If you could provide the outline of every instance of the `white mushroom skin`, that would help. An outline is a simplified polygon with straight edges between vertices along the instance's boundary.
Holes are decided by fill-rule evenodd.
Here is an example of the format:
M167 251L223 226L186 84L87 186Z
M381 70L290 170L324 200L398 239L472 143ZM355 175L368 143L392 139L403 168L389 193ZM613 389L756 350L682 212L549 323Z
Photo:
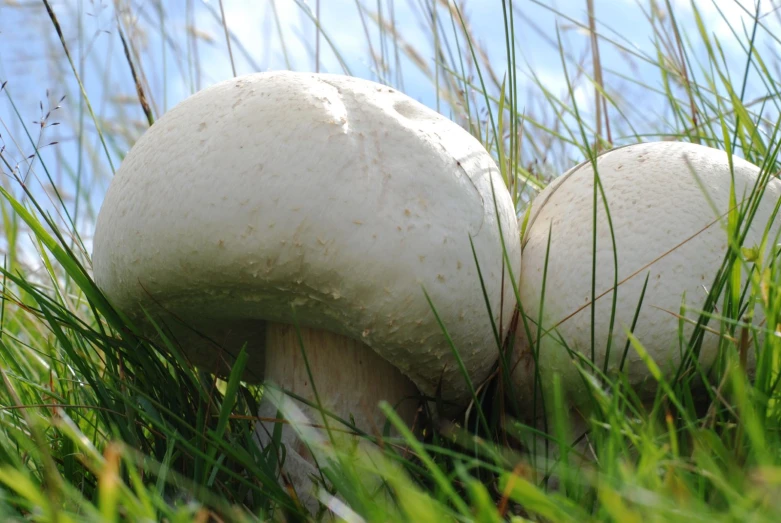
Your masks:
M207 333L257 321L293 323L293 307L299 324L360 340L410 378L422 392L434 396L440 381L443 399L464 405L469 396L467 385L422 291L425 286L475 384L486 378L498 355L490 320L507 328L515 306L510 279L502 262L499 220L510 260L520 260L520 242L513 204L493 159L470 134L451 121L396 90L370 81L336 75L283 72L251 74L220 83L187 98L158 120L135 144L109 187L96 226L93 261L96 282L118 308L131 314L144 307L173 311L179 319ZM215 348L197 343L182 348L197 362L214 362ZM469 241L472 236L494 317L489 319ZM491 187L496 189L496 210Z
M680 362L678 317L684 292L688 318L696 321L706 299L706 294L728 250L728 235L722 224L729 209L730 169L726 152L698 145L678 142L652 142L613 149L597 158L597 169L608 202L616 244L619 288L608 372L617 371L642 291L647 273L651 273L634 334L668 377ZM539 348L539 366L544 392L548 389L553 373L560 373L565 391L576 405L587 397L583 383L559 339L563 339L571 349L591 358L591 311L593 204L594 175L591 162L584 162L553 182L535 198L523 242L523 267L519 284L521 303L536 340L547 248L550 239L542 318L544 331L556 327L556 333L542 337ZM596 272L596 304L594 328L595 361L601 370L606 359L614 283L613 249L606 214L599 195L597 226ZM529 409L532 403L535 365L521 321L516 332L513 383L517 399ZM758 245L781 191L780 183L773 178L768 185L744 246ZM630 347L624 368L628 381L643 397L657 386L637 352ZM734 178L738 201L747 196L758 178L759 168L734 155ZM706 365L714 360L718 349L718 337L706 334L699 360ZM684 332L690 336L694 326L687 323ZM703 190L719 210L718 217Z

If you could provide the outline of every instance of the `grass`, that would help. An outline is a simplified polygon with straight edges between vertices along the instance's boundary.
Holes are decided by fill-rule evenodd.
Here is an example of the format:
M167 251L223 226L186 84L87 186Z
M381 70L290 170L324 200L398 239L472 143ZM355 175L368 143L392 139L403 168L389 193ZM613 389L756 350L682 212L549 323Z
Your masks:
M260 69L250 46L233 30L228 0L213 5L188 1L178 12L166 2L118 2L122 9L98 3L6 2L0 8L42 33L30 46L50 55L45 103L24 104L25 86L0 76L0 172L0 249L0 518L9 521L217 521L300 520L306 517L296 493L276 480L277 444L261 447L253 435L262 388L240 382L244 356L224 381L191 367L173 339L153 343L106 301L91 279L89 255L91 230L102 189L137 136L168 108L174 82L192 92L213 82L202 54L223 48L227 72ZM689 336L680 321L681 367L665 376L638 339L631 337L612 353L638 352L659 386L651 402L639 399L621 374L611 375L588 355L572 360L582 371L592 406L585 436L564 416L566 392L555 375L548 407L545 438L513 400L509 346L498 341L499 365L489 382L473 384L474 404L457 420L429 419L418 439L383 405L399 436L365 437L378 443L369 455L356 460L352 446L323 444L305 425L296 428L312 447L326 485L315 519L440 521L447 520L622 521L776 521L781 517L780 354L775 328L781 318L781 270L775 260L777 239L766 229L766 246L743 245L763 188L758 183L744 204L725 217L724 232L729 247ZM600 6L589 0L558 11L543 2L495 1L494 28L504 34L504 56L491 55L471 24L469 3L354 1L360 24L348 29L366 39L368 74L400 88L427 81L435 90L432 104L473 133L495 157L522 219L530 201L555 176L611 147L644 140L677 139L725 149L761 166L763 182L778 172L779 114L776 13L719 2L685 5L668 1L626 5L643 20L651 45L635 47L630 36L600 21ZM294 2L314 38L288 30L281 20L287 4L270 0L266 12L268 36L292 65L295 42L312 46L308 68L357 68L353 50L338 49L338 28L319 22L320 2ZM520 42L527 32L553 56L565 82L560 92L528 61ZM707 330L721 334L719 363L712 369L699 368L696 358ZM416 13L430 47L424 49L398 22L403 8ZM757 355L756 374L747 377L739 361L750 351ZM530 328L539 319L521 314L517 327L539 346ZM756 306L766 321L755 325L749 311ZM708 26L715 20L727 23L717 35ZM592 458L582 463L583 436ZM104 55L97 52L99 45L118 46ZM571 34L586 33L581 45ZM604 198L595 185L594 202Z

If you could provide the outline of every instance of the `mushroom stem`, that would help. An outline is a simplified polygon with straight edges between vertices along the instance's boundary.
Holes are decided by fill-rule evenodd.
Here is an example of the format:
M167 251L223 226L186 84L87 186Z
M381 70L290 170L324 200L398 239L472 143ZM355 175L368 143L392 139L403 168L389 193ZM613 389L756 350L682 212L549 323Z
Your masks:
M394 366L383 359L363 343L341 335L318 329L300 328L301 341L294 326L280 323L268 323L266 333L266 378L280 387L315 404L317 403L302 352L303 345L317 392L323 404L324 409L347 421L352 415L358 428L372 434L382 430L385 418L378 406L379 401L385 400L395 407L400 417L408 424L412 423L419 395L417 387ZM322 416L318 411L301 404L303 410L318 424L323 424ZM329 419L330 425L343 429L347 428L333 419Z
M395 367L379 356L368 346L351 338L319 329L299 328L300 340L295 326L269 322L266 327L266 379L282 389L305 399L315 406L317 402L302 351L303 346L318 396L324 410L348 422L354 420L356 428L373 435L382 435L386 419L378 405L383 400L394 406L396 413L409 427L413 424L420 394L416 386ZM283 469L298 489L308 490L310 486L308 476L314 471L311 457L305 444L297 438L294 430L287 425L283 427L282 443L287 446L287 459ZM312 424L318 427L326 439L323 416L318 410L300 402L295 402ZM262 400L258 415L265 420L277 417L277 406L270 401ZM258 436L263 444L268 444L275 425L270 421L261 421L258 427ZM327 422L337 438L350 428L330 416ZM299 496L308 494L299 490Z

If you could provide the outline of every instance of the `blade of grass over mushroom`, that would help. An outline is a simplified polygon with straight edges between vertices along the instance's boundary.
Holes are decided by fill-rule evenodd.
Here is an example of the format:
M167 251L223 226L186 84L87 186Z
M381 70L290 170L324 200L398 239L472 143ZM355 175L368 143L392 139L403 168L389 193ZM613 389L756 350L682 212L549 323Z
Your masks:
M379 405L381 409L392 423L401 436L413 450L416 456L423 464L431 474L433 479L441 490L461 514L470 514L469 509L462 499L453 487L449 479L426 451L418 440L396 414L388 403L384 402Z
M208 403L209 399L209 395L195 371L187 361L182 353L173 341L154 317L144 308L144 314L157 335L160 339L160 344L166 351L174 359L189 382L195 385L203 401Z
M218 422L216 427L211 434L214 439L218 440L222 438L227 426L229 416L234 408L240 380L246 364L248 356L245 344L242 348L231 370L226 389L222 399ZM208 460L214 460L217 452L217 447L210 447L208 454ZM212 478L217 471L216 466L211 474Z
M725 289L730 289L731 299L725 312L727 318L735 317L742 301L741 267L745 262L741 255L741 246L745 240L764 191L762 172L750 189L750 194L744 199L741 195L741 203L737 202L733 180L730 186L730 199L725 226L727 237L728 249L721 267L716 275L703 307L703 311L691 336L689 344L691 348L683 362L688 363L695 361L699 356L702 339L709 320L709 315L713 310L717 301ZM691 174L695 179L709 204L716 214L719 221L724 219L708 192L698 173L690 167ZM724 139L728 150L731 143L724 120L722 118L722 128L724 132ZM727 154L731 170L733 169L732 154ZM776 202L771 220L776 217L778 206ZM683 364L679 370L677 379L686 368Z
M481 289L485 302L486 310L488 314L497 349L501 351L502 340L493 315L491 308L490 300L481 271L477 252L476 252L473 240L470 234L469 240L475 266L480 283Z
M542 332L544 328L544 311L550 253L551 240L553 235L553 223L551 222L548 228L548 234L540 294L540 301L538 317L534 320L536 323L536 339L531 348L534 364L534 382L532 390L532 420L536 421L540 417L537 408L539 403L542 413L542 426L545 433L549 432L548 412L544 390L543 380L541 371L542 367L540 355L541 348ZM537 455L536 438L534 439L532 450L533 455ZM546 462L548 457L548 442L546 438L545 445L545 456Z
M608 229L610 233L613 262L613 280L611 308L607 339L607 346L605 350L603 373L606 372L609 361L613 338L613 332L616 314L617 299L619 290L618 279L619 270L618 263L618 255L615 234L608 201L597 168L597 154L591 150L572 87L564 58L560 34L557 27L557 38L559 43L560 55L563 72L572 101L573 109L579 125L583 145L586 149L586 155L592 166L594 180L593 184L592 241L591 303L590 307L591 313L591 359L595 362L596 294L597 254L598 204L603 204Z
M648 369L651 375L657 382L667 395L667 399L675 406L687 425L692 425L692 421L689 417L688 411L679 401L675 393L668 382L664 377L661 370L653 359L648 353L640 341L630 332L626 331L626 334L636 352Z
M512 345L509 345L509 352L503 351L503 341L495 321L484 279L473 240L470 234L470 244L477 273L484 299L487 313L490 321L499 356L499 370L504 377L503 386L507 387L506 392L514 406L514 412L520 412L510 377L511 371L511 362L507 356L512 354ZM501 225L496 198L495 189L492 183L492 194L497 220L497 224L503 252L503 265L502 270L506 270L510 279L513 291L512 298L516 304L520 302L516 279L513 272L513 262L509 258ZM510 298L502 295L502 301Z
M439 315L434 304L425 288L421 287L425 297L447 343L464 379L472 399L476 405L479 418L482 425L487 434L491 434L490 426L483 411L473 383L465 366L459 352L452 339L448 333L447 329Z
M636 328L640 312L641 311L650 276L650 270L646 275L635 312L633 318L629 331L629 332L634 333ZM623 370L629 352L631 341L627 339L621 358L619 366L619 371Z
M570 429L567 417L569 409L564 400L560 374L557 373L552 376L553 406L554 419L552 424L557 445L559 449L559 456L557 461L560 463L562 489L565 494L569 490L571 479L568 466L569 460L570 448L568 440L570 435Z

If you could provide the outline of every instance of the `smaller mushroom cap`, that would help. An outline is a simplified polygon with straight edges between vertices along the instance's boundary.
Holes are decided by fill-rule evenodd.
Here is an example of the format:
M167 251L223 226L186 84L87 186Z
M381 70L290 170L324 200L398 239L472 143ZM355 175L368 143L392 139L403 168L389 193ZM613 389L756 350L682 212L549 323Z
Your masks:
M591 358L592 257L596 256L594 331L594 358L600 370L608 357L608 372L618 371L626 345L626 332L632 325L647 275L648 284L633 334L667 375L680 363L679 312L685 294L686 317L696 322L710 287L728 251L728 236L721 224L729 209L731 170L726 152L690 143L672 142L651 142L612 149L597 158L596 164L612 221L618 264L618 288L615 318L609 356L608 349L615 273L611 235L602 197L598 196L596 254L592 248L594 180L592 162L584 162L557 179L535 198L523 243L523 267L519 285L522 306L536 338L536 322L541 318L544 332L539 345L539 364L543 383L550 383L550 376L557 371L573 399L584 398L582 382L561 339L571 349ZM534 379L534 362L524 330L520 322L516 337L516 364L513 375L515 388L522 401L531 401ZM758 245L781 192L781 185L776 179L770 180L744 246ZM623 371L642 396L657 386L636 350L630 346ZM735 190L739 200L750 193L759 176L760 168L733 156ZM711 363L718 351L718 337L707 334L700 353L703 364ZM688 337L694 327L688 322L684 332Z

